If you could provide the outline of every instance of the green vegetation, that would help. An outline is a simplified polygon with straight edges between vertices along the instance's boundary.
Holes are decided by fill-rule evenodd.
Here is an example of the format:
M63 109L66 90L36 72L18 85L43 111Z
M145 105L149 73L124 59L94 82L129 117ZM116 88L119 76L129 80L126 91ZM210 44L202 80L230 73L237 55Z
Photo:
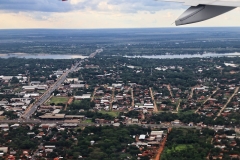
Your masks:
M140 153L139 149L137 147L128 145L135 141L135 139L131 136L129 135L139 135L148 132L150 132L150 129L144 129L138 126L128 126L130 127L122 126L118 128L117 128L109 126L104 127L98 126L100 127L87 127L83 130L78 130L79 135L77 137L78 141L77 145L72 145L72 146L68 148L67 147L65 152L67 152L68 156L72 156L74 157L70 159L76 159L75 155L73 154L77 151L79 155L85 157L85 160L106 160L119 159L119 160L123 159L123 160L129 157L128 159L133 160L137 159L136 154ZM94 145L91 145L90 141L94 141ZM54 145L55 143L53 142L51 143L47 143Z
M73 103L69 105L69 109L74 110L78 110L82 109L87 110L92 109L94 107L95 103L90 101L90 99L84 99L80 101L79 100L75 100L72 102Z
M91 119L87 119L81 122L82 123L93 123Z
M207 140L208 139L214 136L214 131L207 129L203 129L202 131L190 129L179 129L173 128L169 135L168 136L166 145L163 154L161 155L161 159L164 160L192 160L194 156L194 160L201 160L206 159L207 156L209 152L213 147Z
M106 114L107 114L113 117L118 117L119 116L119 112L111 111L99 111L99 113Z
M194 147L191 145L184 144L181 144L174 146L174 151L181 151L186 150L190 148L192 149ZM170 149L166 149L167 154L171 154L172 150Z
M52 97L47 103L47 105L54 104L56 105L61 104L66 104L67 103L69 98L67 97Z

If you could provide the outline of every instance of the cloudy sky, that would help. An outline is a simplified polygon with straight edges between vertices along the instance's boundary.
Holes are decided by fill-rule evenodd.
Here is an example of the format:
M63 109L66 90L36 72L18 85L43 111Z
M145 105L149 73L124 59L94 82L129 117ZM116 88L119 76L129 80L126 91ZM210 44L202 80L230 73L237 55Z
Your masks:
M173 23L178 16L188 8L180 3L156 1L157 0L71 0L64 2L57 0L0 0L0 29L25 28L72 28L76 29L81 28L135 28L158 27L174 27ZM213 19L200 23L189 25L187 26L240 26L240 9L236 9L230 12Z

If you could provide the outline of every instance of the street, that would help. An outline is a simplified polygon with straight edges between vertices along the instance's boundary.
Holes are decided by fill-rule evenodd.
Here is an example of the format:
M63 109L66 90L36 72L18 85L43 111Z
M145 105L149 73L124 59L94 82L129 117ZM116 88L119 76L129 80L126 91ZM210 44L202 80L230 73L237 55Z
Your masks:
M65 80L69 73L75 70L81 63L81 61L77 63L71 68L72 69L66 71L63 75L59 77L55 83L51 86L49 88L37 101L35 101L31 108L27 109L22 117L26 119L26 120L30 118L32 114L34 114L38 107L39 106L43 104L51 95L53 91L57 89Z

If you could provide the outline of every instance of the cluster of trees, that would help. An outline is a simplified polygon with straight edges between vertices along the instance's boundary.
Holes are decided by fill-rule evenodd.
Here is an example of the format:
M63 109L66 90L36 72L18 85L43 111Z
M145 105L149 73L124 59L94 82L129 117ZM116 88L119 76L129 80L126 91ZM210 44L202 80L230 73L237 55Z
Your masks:
M188 123L192 122L194 123L198 123L202 122L207 125L228 125L232 123L230 121L223 118L224 117L219 117L215 120L212 119L212 118L197 114L193 113L184 113L180 112L179 114L175 114L170 112L162 112L164 113L156 114L152 115L149 121L153 121L159 123L160 121L163 122L170 122L175 120L179 120L184 123Z
M100 159L104 160L111 159L124 159L128 157L131 159L136 159L136 155L141 152L140 151L139 149L133 146L129 146L128 144L130 144L136 140L133 138L133 134L134 135L146 134L146 132L150 132L150 129L144 129L140 127L136 126L132 126L126 127L127 126L122 126L116 129L116 128L109 126L105 126L107 127L88 127L84 129L81 133L82 134L78 139L78 145L80 153L85 157L89 157L87 159L95 160ZM91 146L89 141L93 141L96 143Z
M214 133L214 131L207 129L203 129L202 131L189 129L179 129L173 128L169 135L168 136L166 145L163 154L161 155L161 159L166 160L192 160L193 158L196 160L202 160L206 158L209 152L213 147L211 144L211 137L213 137Z
M19 128L15 129L10 128L9 133L6 138L7 139L12 141L10 142L9 147L10 147L16 150L21 149L36 149L38 145L38 143L37 139L34 139L27 135L28 130L29 132L29 127L17 127Z
M10 76L14 76L20 74L25 74L25 71L28 71L32 77L41 76L47 76L53 73L51 72L59 69L64 69L72 67L71 66L74 62L74 60L70 59L71 60L52 59L27 59L15 58L1 59L0 57L0 66L1 68L0 75Z
M62 31L57 30L53 31L54 30L25 30L19 31L15 30L15 31L12 30L7 32L1 32L2 37L0 39L1 43L0 48L1 53L19 53L40 54L44 53L55 54L79 54L79 53L83 54L88 55L96 50L97 46L101 40L96 42L96 36L89 33L84 32L77 30L60 30Z
M82 130L80 128L76 130L68 130L57 132L56 129L52 129L51 133L46 141L43 145L56 145L57 147L51 155L48 155L49 158L53 158L59 156L64 157L64 159L76 159L80 156L84 157L84 159L89 160L97 160L128 159L133 160L137 159L136 155L141 151L135 146L128 145L136 141L133 135L147 134L146 133L152 131L148 128L142 128L138 126L122 126L118 128L111 126L101 126L97 127L93 126L89 126ZM49 141L52 137L56 137L58 141ZM68 137L76 137L75 139ZM150 158L145 157L146 160Z
M232 62L238 64L238 61L233 58L218 58L210 59L203 60L198 58L184 59L157 59L135 58L117 57L113 57L95 58L84 62L83 65L92 65L99 66L99 68L90 69L86 69L80 70L76 76L81 77L91 85L100 84L109 84L116 83L117 80L121 80L123 82L127 84L129 82L136 83L141 85L145 85L149 87L159 88L159 85L164 84L171 84L171 86L175 86L183 90L201 83L197 80L206 78L212 82L207 85L212 86L217 84L219 82L225 84L239 83L240 79L238 74L229 74L229 71L233 70L237 72L240 71L238 68L227 67L223 65L224 61L227 62ZM175 69L169 69L165 71L159 71L154 69L162 66L175 66ZM221 74L220 70L216 68L216 64L225 67ZM234 82L226 81L222 82L224 78L228 79L234 79ZM103 77L97 79L97 75L104 75ZM134 66L134 68L127 68L128 65ZM198 72L199 68L203 69L203 72ZM181 65L182 69L176 68ZM218 81L213 81L216 77ZM105 75L107 72L110 75Z
M12 111L4 111L3 115L7 117L7 118L11 120L14 119L18 118L18 114L17 116L16 112Z
M92 103L90 99L84 99L80 101L78 100L74 100L72 104L69 105L69 109L74 110L78 110L82 109L87 110L92 109L95 105L95 104L93 101Z

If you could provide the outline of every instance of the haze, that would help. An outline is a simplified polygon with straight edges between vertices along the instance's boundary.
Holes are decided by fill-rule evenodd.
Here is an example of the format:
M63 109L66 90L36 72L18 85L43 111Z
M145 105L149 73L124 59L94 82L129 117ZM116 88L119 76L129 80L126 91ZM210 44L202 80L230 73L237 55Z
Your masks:
M71 0L67 2L63 2L56 0L39 0L35 1L29 0L24 0L20 1L16 0L1 0L0 9L0 28L3 29L28 28L129 28L162 27L175 27L172 24L175 20L187 7L181 4L149 0L96 0ZM213 19L203 22L187 26L240 26L240 17L235 15L240 15L240 10L239 8Z

